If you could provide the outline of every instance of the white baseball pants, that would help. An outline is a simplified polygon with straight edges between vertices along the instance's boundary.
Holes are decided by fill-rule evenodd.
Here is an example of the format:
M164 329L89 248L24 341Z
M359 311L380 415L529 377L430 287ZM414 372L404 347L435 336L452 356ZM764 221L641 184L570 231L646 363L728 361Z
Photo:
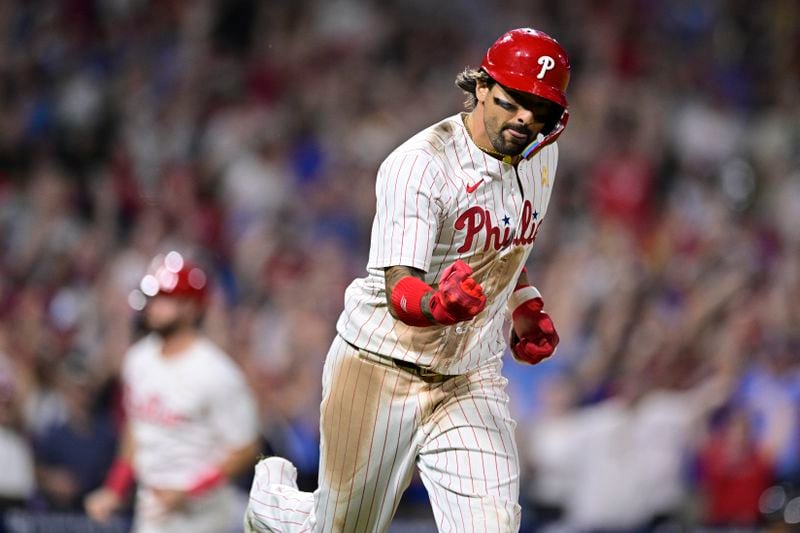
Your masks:
M511 418L499 361L466 374L442 380L415 374L385 358L357 349L337 336L329 350L323 374L323 400L321 406L321 454L318 489L312 493L297 490L295 468L285 459L272 457L258 463L244 524L253 532L368 532L386 531L416 465L430 497L438 529L444 532L516 532L519 528L519 463L514 435L515 423Z

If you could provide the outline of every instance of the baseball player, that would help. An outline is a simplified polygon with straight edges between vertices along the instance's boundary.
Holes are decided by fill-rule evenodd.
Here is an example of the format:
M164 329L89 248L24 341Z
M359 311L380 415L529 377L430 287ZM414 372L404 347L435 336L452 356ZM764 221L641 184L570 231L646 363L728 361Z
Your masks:
M321 412L321 454L318 489L312 494L296 490L294 466L283 458L272 457L258 463L244 524L251 531L385 531L416 466L427 489L439 530L464 532L517 531L520 523L518 454L500 365L505 346L503 327L508 310L512 318L511 349L517 361L534 364L552 355L559 339L538 291L529 284L524 266L546 212L556 172L558 150L555 142L568 121L566 93L570 69L566 53L556 41L540 31L524 28L505 33L488 50L479 69L463 71L455 82L468 94L468 112L451 116L420 132L393 151L381 165L376 179L377 211L373 225L367 277L353 281L345 293L345 307L324 366Z
M87 497L85 510L96 520L105 521L119 508L135 479L138 483L133 530L139 533L205 532L218 533L228 531L233 510L232 490L225 482L252 465L258 452L258 423L255 402L238 367L224 352L201 334L198 327L206 299L207 281L204 271L185 260L175 251L155 259L140 288L149 299L144 309L145 322L151 333L131 347L124 360L122 374L127 422L118 457L107 477L105 485Z

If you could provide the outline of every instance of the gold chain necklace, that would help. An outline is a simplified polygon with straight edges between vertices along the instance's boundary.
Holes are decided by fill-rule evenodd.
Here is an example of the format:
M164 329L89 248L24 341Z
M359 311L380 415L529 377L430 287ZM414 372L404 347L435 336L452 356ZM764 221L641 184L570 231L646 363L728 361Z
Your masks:
M487 154L508 164L517 164L519 156L514 156L501 153L493 149L484 147L477 143L472 134L468 121L469 115L466 115L462 121L470 138L479 149Z

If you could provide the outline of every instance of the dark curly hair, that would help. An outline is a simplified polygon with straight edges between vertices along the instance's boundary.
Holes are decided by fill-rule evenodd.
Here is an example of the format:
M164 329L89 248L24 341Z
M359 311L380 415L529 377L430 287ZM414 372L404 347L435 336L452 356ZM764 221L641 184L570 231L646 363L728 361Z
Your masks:
M497 82L492 78L482 69L475 69L467 68L456 76L455 84L465 92L467 96L464 105L467 111L473 110L477 104L476 90L479 81L484 83L489 89Z

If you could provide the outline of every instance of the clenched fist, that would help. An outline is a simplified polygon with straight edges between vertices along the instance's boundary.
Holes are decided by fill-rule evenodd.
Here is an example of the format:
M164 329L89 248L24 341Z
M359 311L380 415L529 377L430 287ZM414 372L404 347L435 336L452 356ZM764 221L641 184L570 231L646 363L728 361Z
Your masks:
M515 308L512 313L512 332L510 345L514 358L518 361L530 364L536 364L553 355L559 342L559 338L551 318L543 309L543 299L539 297L527 300Z
M471 277L472 269L461 260L457 260L442 273L437 290L430 296L429 305L431 314L438 323L445 325L453 324L471 319L483 310L486 304L486 298L480 285Z

